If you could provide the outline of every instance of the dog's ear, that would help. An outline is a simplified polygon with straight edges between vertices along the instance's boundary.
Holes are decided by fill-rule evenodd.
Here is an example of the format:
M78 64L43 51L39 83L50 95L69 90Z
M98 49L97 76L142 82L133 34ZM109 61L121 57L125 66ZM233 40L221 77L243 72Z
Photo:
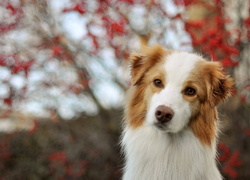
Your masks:
M149 46L142 48L141 52L142 50L143 55L135 53L131 53L130 58L129 56L130 61L131 71L132 81L133 85L137 85L142 79L144 75L149 69L149 68L153 66L162 59L162 58L166 53L167 51L162 48L162 47L158 45L153 45L155 46L149 47Z
M232 78L230 76L226 75L221 64L217 62L209 62L209 71L208 69L209 75L209 80L211 84L211 89L209 98L210 104L211 106L215 106L217 105L228 97L231 96L232 91L234 88L234 82Z
M136 53L132 53L130 56L130 66L131 70L129 71L131 71L132 83L134 85L138 84L138 83L142 78L145 71L145 69L144 62L146 57L142 55Z

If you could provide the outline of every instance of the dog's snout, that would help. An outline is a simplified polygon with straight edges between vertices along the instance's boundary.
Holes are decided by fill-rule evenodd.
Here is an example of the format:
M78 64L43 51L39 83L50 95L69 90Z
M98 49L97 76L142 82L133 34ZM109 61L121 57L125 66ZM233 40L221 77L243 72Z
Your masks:
M162 105L157 107L155 112L155 116L158 121L163 124L170 121L173 118L174 114L173 110L169 107Z

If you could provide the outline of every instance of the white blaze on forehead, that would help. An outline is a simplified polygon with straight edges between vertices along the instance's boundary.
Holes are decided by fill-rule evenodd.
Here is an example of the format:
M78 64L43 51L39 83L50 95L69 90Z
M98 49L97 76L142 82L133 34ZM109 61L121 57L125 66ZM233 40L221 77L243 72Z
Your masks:
M167 74L167 83L172 83L176 86L182 86L184 82L190 74L190 72L194 69L195 65L201 58L200 56L193 54L192 54L185 52L175 52L166 57L166 60L165 67Z

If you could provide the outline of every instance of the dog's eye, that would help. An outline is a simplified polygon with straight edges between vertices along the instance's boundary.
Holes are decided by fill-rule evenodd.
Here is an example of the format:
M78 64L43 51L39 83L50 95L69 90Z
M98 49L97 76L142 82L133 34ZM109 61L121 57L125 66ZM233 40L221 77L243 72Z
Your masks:
M157 87L163 87L162 81L159 79L155 79L154 81L154 85Z
M184 95L193 96L196 94L196 90L192 88L188 87L189 88L186 88L184 93L186 94Z

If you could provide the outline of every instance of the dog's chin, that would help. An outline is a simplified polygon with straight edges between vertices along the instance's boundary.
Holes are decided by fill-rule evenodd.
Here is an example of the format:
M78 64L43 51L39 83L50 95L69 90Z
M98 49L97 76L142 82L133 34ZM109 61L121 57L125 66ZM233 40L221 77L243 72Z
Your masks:
M168 123L164 124L158 123L154 123L155 128L160 131L167 133L174 133L174 131L169 127Z
M170 123L163 124L159 123L154 123L154 125L153 126L158 130L162 132L171 134L175 134L181 131L181 130L173 128Z

